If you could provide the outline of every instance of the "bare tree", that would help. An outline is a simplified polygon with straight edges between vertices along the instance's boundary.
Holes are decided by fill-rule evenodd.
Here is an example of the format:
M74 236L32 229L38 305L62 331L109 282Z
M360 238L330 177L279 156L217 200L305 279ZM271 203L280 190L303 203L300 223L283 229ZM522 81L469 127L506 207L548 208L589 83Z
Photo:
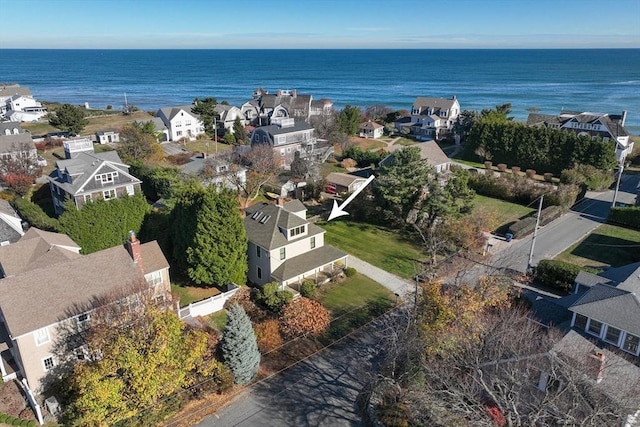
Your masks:
M229 181L238 189L238 195L241 200L242 206L246 208L251 202L257 198L263 186L280 172L281 168L276 159L273 150L269 145L263 144L258 144L253 146L247 152L240 154L237 163L230 165ZM247 168L246 179L242 179L241 175L236 173L238 168L243 166Z
M42 169L37 163L37 156L32 153L33 147L29 144L24 142L19 144L13 144L10 152L0 157L0 172L3 183L20 195L26 194L36 178L42 176Z

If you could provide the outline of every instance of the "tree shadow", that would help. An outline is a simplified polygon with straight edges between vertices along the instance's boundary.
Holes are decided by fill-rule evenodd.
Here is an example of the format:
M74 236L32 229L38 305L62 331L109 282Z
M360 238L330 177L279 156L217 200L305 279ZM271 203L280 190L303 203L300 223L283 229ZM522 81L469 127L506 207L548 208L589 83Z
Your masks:
M591 260L596 262L613 266L620 266L640 261L640 249L638 246L638 242L620 238L598 234L591 234L570 252L572 255Z

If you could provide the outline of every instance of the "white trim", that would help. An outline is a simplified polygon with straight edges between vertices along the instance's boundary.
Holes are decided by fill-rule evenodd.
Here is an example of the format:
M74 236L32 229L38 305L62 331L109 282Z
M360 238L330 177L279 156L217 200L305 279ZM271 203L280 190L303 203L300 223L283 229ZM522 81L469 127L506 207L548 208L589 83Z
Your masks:
M603 341L604 341L615 346L620 347L620 340L623 335L624 331L616 327L605 324L606 328L605 327L602 336ZM619 331L618 338L616 342L610 341L607 338L607 334L609 330L609 328L615 329L615 330Z
M53 355L50 355L46 357L41 359L43 368L44 371L47 372L53 369L56 365ZM52 366L49 368L47 368L46 361L50 359L51 360Z
M588 318L588 321L585 327L585 331L591 335L599 338L602 337L602 334L605 328L605 323L597 320L597 319ZM600 329L600 333L596 334L591 331L590 330L591 322L592 320L601 324Z
M50 342L51 338L48 330L48 326L46 326L32 331L36 345L37 346L41 346ZM46 335L46 340L39 342L39 334L42 334L43 331ZM41 339L44 336L40 336Z

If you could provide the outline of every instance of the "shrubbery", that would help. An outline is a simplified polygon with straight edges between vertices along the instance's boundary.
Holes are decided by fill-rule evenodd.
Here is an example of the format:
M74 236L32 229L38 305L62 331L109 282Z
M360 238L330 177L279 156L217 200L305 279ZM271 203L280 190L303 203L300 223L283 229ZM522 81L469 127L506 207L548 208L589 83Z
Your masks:
M636 206L634 207L615 207L611 208L609 213L608 220L613 223L633 228L640 229L640 206Z
M369 166L373 164L377 164L385 157L387 153L383 150L375 151L363 151L361 147L357 145L352 145L343 151L343 158L351 158L357 163L358 167L364 168Z
M572 168L563 170L560 176L560 182L565 184L584 185L589 191L601 191L610 187L614 180L614 177L612 173L599 170L593 166L589 165L579 164Z
M264 285L260 291L255 294L255 301L273 313L279 313L286 304L293 298L293 294L286 290L280 290L278 282L271 282Z
M315 282L311 280L304 280L300 287L300 294L304 297L309 298L313 298L314 295L317 289L317 286Z
M344 270L346 277L352 277L356 275L357 274L357 270L355 268L351 267L348 267Z
M58 231L58 220L47 215L40 206L30 201L20 197L16 197L13 201L13 205L21 217L32 226L48 231Z
M538 265L535 272L536 279L543 283L543 284L565 292L570 292L573 287L577 274L580 272L581 268L580 266L561 261L553 260L541 260Z
M513 236L515 238L520 238L534 231L536 220L536 216L530 216L516 222L509 227L509 231ZM558 218L562 213L562 209L558 206L552 205L554 206L549 206L541 211L540 218L540 226L544 225Z

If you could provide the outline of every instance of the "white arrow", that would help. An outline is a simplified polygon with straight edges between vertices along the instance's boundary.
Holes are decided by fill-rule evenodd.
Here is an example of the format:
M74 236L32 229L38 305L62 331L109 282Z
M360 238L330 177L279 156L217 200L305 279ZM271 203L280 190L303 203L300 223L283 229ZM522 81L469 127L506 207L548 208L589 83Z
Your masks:
M342 204L343 205L338 206L337 201L335 200L330 214L327 221L329 221L340 216L349 215L347 211L346 213L343 209L363 190L375 177L374 175L371 175L362 186L361 186L350 195Z

